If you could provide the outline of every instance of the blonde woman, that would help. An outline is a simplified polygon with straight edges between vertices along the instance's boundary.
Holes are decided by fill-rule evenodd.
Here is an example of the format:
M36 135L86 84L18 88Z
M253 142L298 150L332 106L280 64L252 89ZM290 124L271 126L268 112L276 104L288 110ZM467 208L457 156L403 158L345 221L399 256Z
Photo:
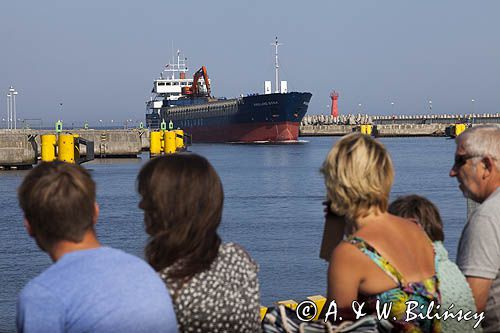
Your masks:
M330 210L335 214L345 217L345 226L346 238L336 246L330 258L328 274L328 301L335 300L339 309L339 315L346 319L353 315L352 308L352 301L365 302L362 312L375 312L377 302L381 309L384 304L391 308L388 318L394 326L394 331L413 332L440 332L440 323L438 319L433 319L440 297L434 263L434 255L432 243L419 225L411 221L398 217L387 212L389 194L393 182L394 172L390 157L383 145L366 135L355 133L344 137L334 145L324 162L321 170L325 179ZM408 306L412 307L411 314L421 314L415 318L407 313Z

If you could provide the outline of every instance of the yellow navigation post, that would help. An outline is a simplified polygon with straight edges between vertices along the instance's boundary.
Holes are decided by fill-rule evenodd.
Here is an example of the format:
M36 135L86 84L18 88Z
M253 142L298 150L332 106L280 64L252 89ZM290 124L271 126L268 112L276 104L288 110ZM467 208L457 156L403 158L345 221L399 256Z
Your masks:
M75 138L73 134L60 134L59 136L58 147L58 160L70 163L75 163Z
M41 135L41 160L44 162L51 162L55 160L56 158L56 135L52 134L44 134L46 135Z
M371 124L364 124L360 126L360 131L362 134L371 135L372 135L372 131L373 127Z
M161 142L162 132L160 131L154 131L150 132L150 156L157 156L161 154L162 150L162 146Z
M176 133L173 131L165 131L164 134L164 150L165 154L171 154L176 152Z
M175 140L176 150L179 151L184 149L184 131L180 129L175 130L172 132L175 132Z

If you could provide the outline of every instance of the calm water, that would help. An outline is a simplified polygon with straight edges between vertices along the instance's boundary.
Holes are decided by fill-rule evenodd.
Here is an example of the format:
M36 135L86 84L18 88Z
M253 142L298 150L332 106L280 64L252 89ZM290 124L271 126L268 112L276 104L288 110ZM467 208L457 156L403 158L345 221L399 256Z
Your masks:
M208 158L215 167L223 182L225 193L224 214L220 232L225 241L234 241L244 246L260 266L261 299L264 306L281 299L300 299L310 295L325 294L327 264L318 258L323 222L322 202L325 191L319 168L331 146L339 138L304 138L309 142L298 145L281 145L273 146L196 144L190 149ZM397 175L391 197L404 194L417 193L427 197L438 205L445 223L446 239L445 243L451 257L455 259L456 247L466 213L466 203L459 191L455 180L448 177L455 146L454 141L441 138L387 138L381 140L391 153ZM38 274L51 264L49 258L39 250L23 229L21 213L17 203L16 191L26 171L0 172L0 332L14 331L16 295L27 281ZM101 241L105 244L141 256L146 239L142 224L142 213L137 207L138 197L135 191L135 178L140 168L149 158L144 154L142 159L112 160L98 160L84 164L91 172L96 182L101 214L97 228Z

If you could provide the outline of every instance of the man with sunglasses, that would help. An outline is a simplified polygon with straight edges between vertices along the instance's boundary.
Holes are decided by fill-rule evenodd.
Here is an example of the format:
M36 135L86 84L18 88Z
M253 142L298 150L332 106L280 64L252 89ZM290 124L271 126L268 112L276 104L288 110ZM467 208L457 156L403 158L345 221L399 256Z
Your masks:
M500 126L492 125L482 125L470 128L457 137L456 142L455 162L450 171L450 176L457 178L460 189L466 197L480 204L468 219L460 238L457 256L457 264L465 275L472 290L478 311L485 311L485 318L483 326L485 332L500 332Z

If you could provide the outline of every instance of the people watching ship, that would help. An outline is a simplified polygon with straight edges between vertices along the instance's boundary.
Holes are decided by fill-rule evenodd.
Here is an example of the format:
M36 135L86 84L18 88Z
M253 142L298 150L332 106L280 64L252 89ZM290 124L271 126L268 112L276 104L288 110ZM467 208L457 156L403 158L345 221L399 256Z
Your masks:
M224 197L222 183L212 165L203 157L190 153L178 153L152 159L143 167L138 176L138 191L141 197L139 206L144 212L145 229L149 237L145 252L147 260L164 281L172 297L180 332L260 332L260 301L257 265L242 247L234 243L223 243L217 231L221 222Z

